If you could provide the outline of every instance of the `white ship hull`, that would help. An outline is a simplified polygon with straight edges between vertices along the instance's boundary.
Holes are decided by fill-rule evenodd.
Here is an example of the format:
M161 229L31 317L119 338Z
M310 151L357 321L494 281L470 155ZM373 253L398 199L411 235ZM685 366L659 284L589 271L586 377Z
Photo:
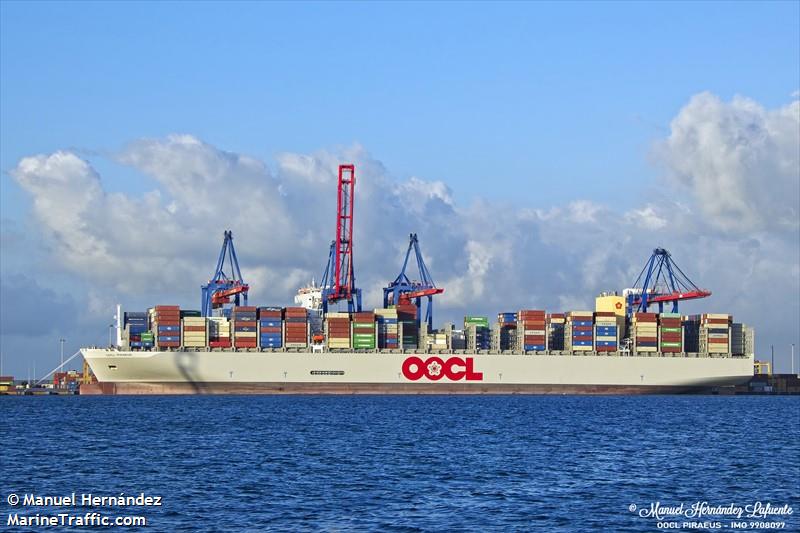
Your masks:
M82 393L119 394L250 393L343 393L405 394L428 393L534 393L623 394L700 391L745 383L753 376L753 357L711 357L682 354L649 356L530 354L498 354L331 353L236 351L169 351L141 352L86 348L82 353L98 380L98 385L82 387Z

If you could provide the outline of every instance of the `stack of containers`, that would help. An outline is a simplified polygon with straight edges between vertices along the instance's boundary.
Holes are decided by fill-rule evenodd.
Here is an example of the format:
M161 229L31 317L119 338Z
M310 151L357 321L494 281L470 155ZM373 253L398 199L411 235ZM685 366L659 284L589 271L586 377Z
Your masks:
M149 334L147 324L147 313L143 312L125 312L123 315L123 326L127 340L131 349L153 348L153 339L152 334ZM149 341L148 343L142 338L145 333Z
M517 314L518 326L517 330L519 339L518 343L524 351L543 351L547 349L546 328L546 312L543 310L520 310Z
M565 324L565 349L573 351L593 351L593 313L589 311L572 311L567 314Z
M684 337L684 348L687 353L700 353L699 340L700 315L690 315L688 316L684 316L682 320L682 326Z
M375 324L375 312L357 312L352 314L352 347L355 349L363 349L374 350L376 347Z
M740 323L732 323L730 335L731 341L731 353L734 355L743 355L745 352L745 326Z
M155 341L155 337L152 331L146 331L141 333L140 338L141 336L141 344L142 344L141 348L148 350L153 348Z
M560 351L564 350L564 335L566 318L564 313L552 313L548 315L547 326L547 337L549 350L554 351Z
M512 312L498 313L499 341L499 346L500 350L515 350L517 345L517 314Z
M257 308L253 306L237 306L232 309L231 314L233 325L233 343L235 348L256 348L258 344Z
M399 304L394 307L397 311L398 323L400 327L398 331L402 338L400 340L402 349L417 349L419 345L419 327L417 323L417 306L414 304Z
M179 306L158 305L148 311L151 331L155 332L155 344L158 349L167 348L175 348L180 347L181 343L180 328L181 330L180 310Z
M426 337L427 347L432 350L444 350L448 349L447 334L443 332L433 332Z
M464 330L453 330L450 336L451 338L450 342L452 350L465 350L467 347L466 336Z
M743 355L752 356L755 352L754 327L744 326L744 350Z
M398 349L398 314L395 308L387 309L376 309L375 312L378 328L378 347L381 349Z
M284 309L284 345L288 348L303 348L308 346L309 334L308 323L309 325L308 314L308 309L301 307L288 307Z
M283 344L282 339L282 316L283 312L281 307L262 307L258 309L259 327L259 346L263 348L281 348Z
M487 350L491 348L491 332L489 326L489 322L487 317L473 316L464 316L464 329L470 337L468 340L468 349ZM474 337L474 346L471 345Z
M631 338L633 342L633 348L635 353L653 353L658 351L658 326L657 328L658 316L656 313L634 312L632 317L631 328Z
M351 326L349 313L339 312L329 312L326 316L326 335L328 348L333 349L346 349L351 348Z
M679 353L683 352L683 330L681 326L681 315L678 313L661 313L659 316L659 344L660 352L665 353Z
M699 336L700 353L730 354L730 325L732 321L732 316L725 314L703 314L700 321Z
M616 352L618 348L618 336L617 313L610 311L595 311L594 316L595 352Z
M231 348L231 332L229 319L225 317L209 317L207 322L208 332L208 346L214 348Z
M183 340L183 346L190 348L200 348L207 346L207 330L206 319L197 312L197 316L192 316L196 313L186 312L181 312L183 316L181 320L182 326L181 332Z

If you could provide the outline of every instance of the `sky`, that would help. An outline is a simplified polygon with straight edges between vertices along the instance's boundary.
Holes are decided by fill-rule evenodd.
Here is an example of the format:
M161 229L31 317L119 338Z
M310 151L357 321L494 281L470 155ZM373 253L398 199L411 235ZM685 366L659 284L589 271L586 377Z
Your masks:
M410 231L417 232L433 279L446 290L436 305L436 323L528 307L560 311L591 308L597 292L630 286L654 247L665 246L695 283L714 292L710 299L685 305L683 312L726 312L756 328L757 356L767 360L774 345L777 370L789 371L789 349L800 331L800 2L622 3L167 3L37 3L0 1L0 344L4 373L26 377L35 363L38 375L58 364L59 338L65 338L68 354L86 344L104 344L116 302L135 310L166 302L199 309L200 285L212 275L224 231L231 228L253 304L289 304L297 288L322 273L334 231L336 166L345 162L356 164L355 264L367 307L379 306L380 288L398 274Z

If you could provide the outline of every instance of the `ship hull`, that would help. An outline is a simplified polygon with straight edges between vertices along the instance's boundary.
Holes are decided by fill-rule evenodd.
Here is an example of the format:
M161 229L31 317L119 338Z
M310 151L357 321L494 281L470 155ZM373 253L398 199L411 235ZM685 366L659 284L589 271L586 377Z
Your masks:
M658 394L703 392L747 382L752 377L753 357L701 357L682 354L675 356L647 356L535 354L462 354L238 352L173 351L167 352L131 352L97 349L83 349L83 354L99 382L81 387L81 394L540 394Z

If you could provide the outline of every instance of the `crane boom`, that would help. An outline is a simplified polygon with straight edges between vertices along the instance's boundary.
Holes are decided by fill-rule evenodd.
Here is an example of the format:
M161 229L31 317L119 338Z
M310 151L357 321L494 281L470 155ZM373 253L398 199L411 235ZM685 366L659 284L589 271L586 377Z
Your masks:
M703 298L711 296L711 291L700 288L691 281L676 264L667 250L662 248L656 248L642 270L634 283L633 288L625 290L626 304L626 311L629 317L634 311L647 312L650 305L658 304L659 312L663 312L664 304L672 303L672 312L677 314L679 301Z

